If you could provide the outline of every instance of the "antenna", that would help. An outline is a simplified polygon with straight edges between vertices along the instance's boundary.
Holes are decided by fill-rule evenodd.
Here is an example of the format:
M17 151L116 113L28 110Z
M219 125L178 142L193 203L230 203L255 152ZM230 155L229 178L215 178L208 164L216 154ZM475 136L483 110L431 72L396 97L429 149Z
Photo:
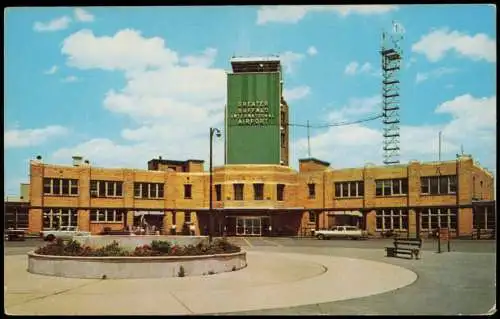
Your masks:
M310 140L310 129L309 120L307 120L307 130L308 146L308 158L311 158Z
M441 141L442 133L443 132L439 131L439 147L438 160L440 163L441 159Z
M383 80L382 83L382 109L383 113L382 120L384 126L383 131L383 135L384 139L383 144L384 158L383 163L386 165L395 164L399 164L400 122L399 112L400 106L400 101L399 86L400 82L398 76L401 68L402 50L400 46L400 42L403 38L404 29L401 24L394 21L392 23L392 29L390 33L382 31L381 48L381 63Z

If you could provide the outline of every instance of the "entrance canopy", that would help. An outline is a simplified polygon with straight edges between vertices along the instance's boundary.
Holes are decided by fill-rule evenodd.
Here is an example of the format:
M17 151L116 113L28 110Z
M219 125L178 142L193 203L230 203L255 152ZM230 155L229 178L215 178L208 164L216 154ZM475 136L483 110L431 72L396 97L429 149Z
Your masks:
M134 211L134 216L138 216L153 215L163 216L164 214L164 212L162 211Z
M333 211L335 212L330 212L329 215L333 215L340 216L338 215L344 216L342 215L352 216L363 217L363 214L359 211Z

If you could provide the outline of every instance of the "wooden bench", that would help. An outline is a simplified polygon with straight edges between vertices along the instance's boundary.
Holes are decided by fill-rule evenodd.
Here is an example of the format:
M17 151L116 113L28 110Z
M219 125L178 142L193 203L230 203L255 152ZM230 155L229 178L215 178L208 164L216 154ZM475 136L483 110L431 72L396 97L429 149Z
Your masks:
M418 238L395 238L393 243L394 247L386 247L387 257L397 257L398 254L410 255L411 259L415 258L418 259L420 258L420 252L422 245L422 239Z

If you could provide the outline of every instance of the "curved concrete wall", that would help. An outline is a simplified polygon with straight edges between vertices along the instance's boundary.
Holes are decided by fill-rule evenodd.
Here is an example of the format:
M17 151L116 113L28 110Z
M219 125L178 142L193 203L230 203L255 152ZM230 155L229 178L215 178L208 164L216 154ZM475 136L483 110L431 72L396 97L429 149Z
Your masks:
M137 246L150 245L153 240L169 241L174 245L196 245L201 242L208 244L208 236L168 236L146 235L105 235L103 236L93 235L91 236L77 236L73 237L74 240L80 242L81 244L96 248L105 246L112 243L113 241L117 241L121 247L134 250Z
M185 276L194 276L207 275L210 273L219 273L242 269L247 266L246 257L246 252L242 251L237 253L215 255L191 256L147 257L86 257L64 256L54 256L40 255L33 252L28 253L28 272L36 274L74 278L101 279L105 275L107 279L157 278L174 277L178 277L181 265L184 268Z

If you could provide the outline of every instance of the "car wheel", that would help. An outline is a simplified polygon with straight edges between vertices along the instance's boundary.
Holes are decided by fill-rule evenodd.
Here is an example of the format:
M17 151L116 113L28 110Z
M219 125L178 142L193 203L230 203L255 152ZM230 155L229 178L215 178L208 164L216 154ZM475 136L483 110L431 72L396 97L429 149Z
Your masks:
M323 240L324 239L324 235L320 234L316 237L320 240Z
M46 241L53 241L55 238L55 236L51 234L45 237Z

